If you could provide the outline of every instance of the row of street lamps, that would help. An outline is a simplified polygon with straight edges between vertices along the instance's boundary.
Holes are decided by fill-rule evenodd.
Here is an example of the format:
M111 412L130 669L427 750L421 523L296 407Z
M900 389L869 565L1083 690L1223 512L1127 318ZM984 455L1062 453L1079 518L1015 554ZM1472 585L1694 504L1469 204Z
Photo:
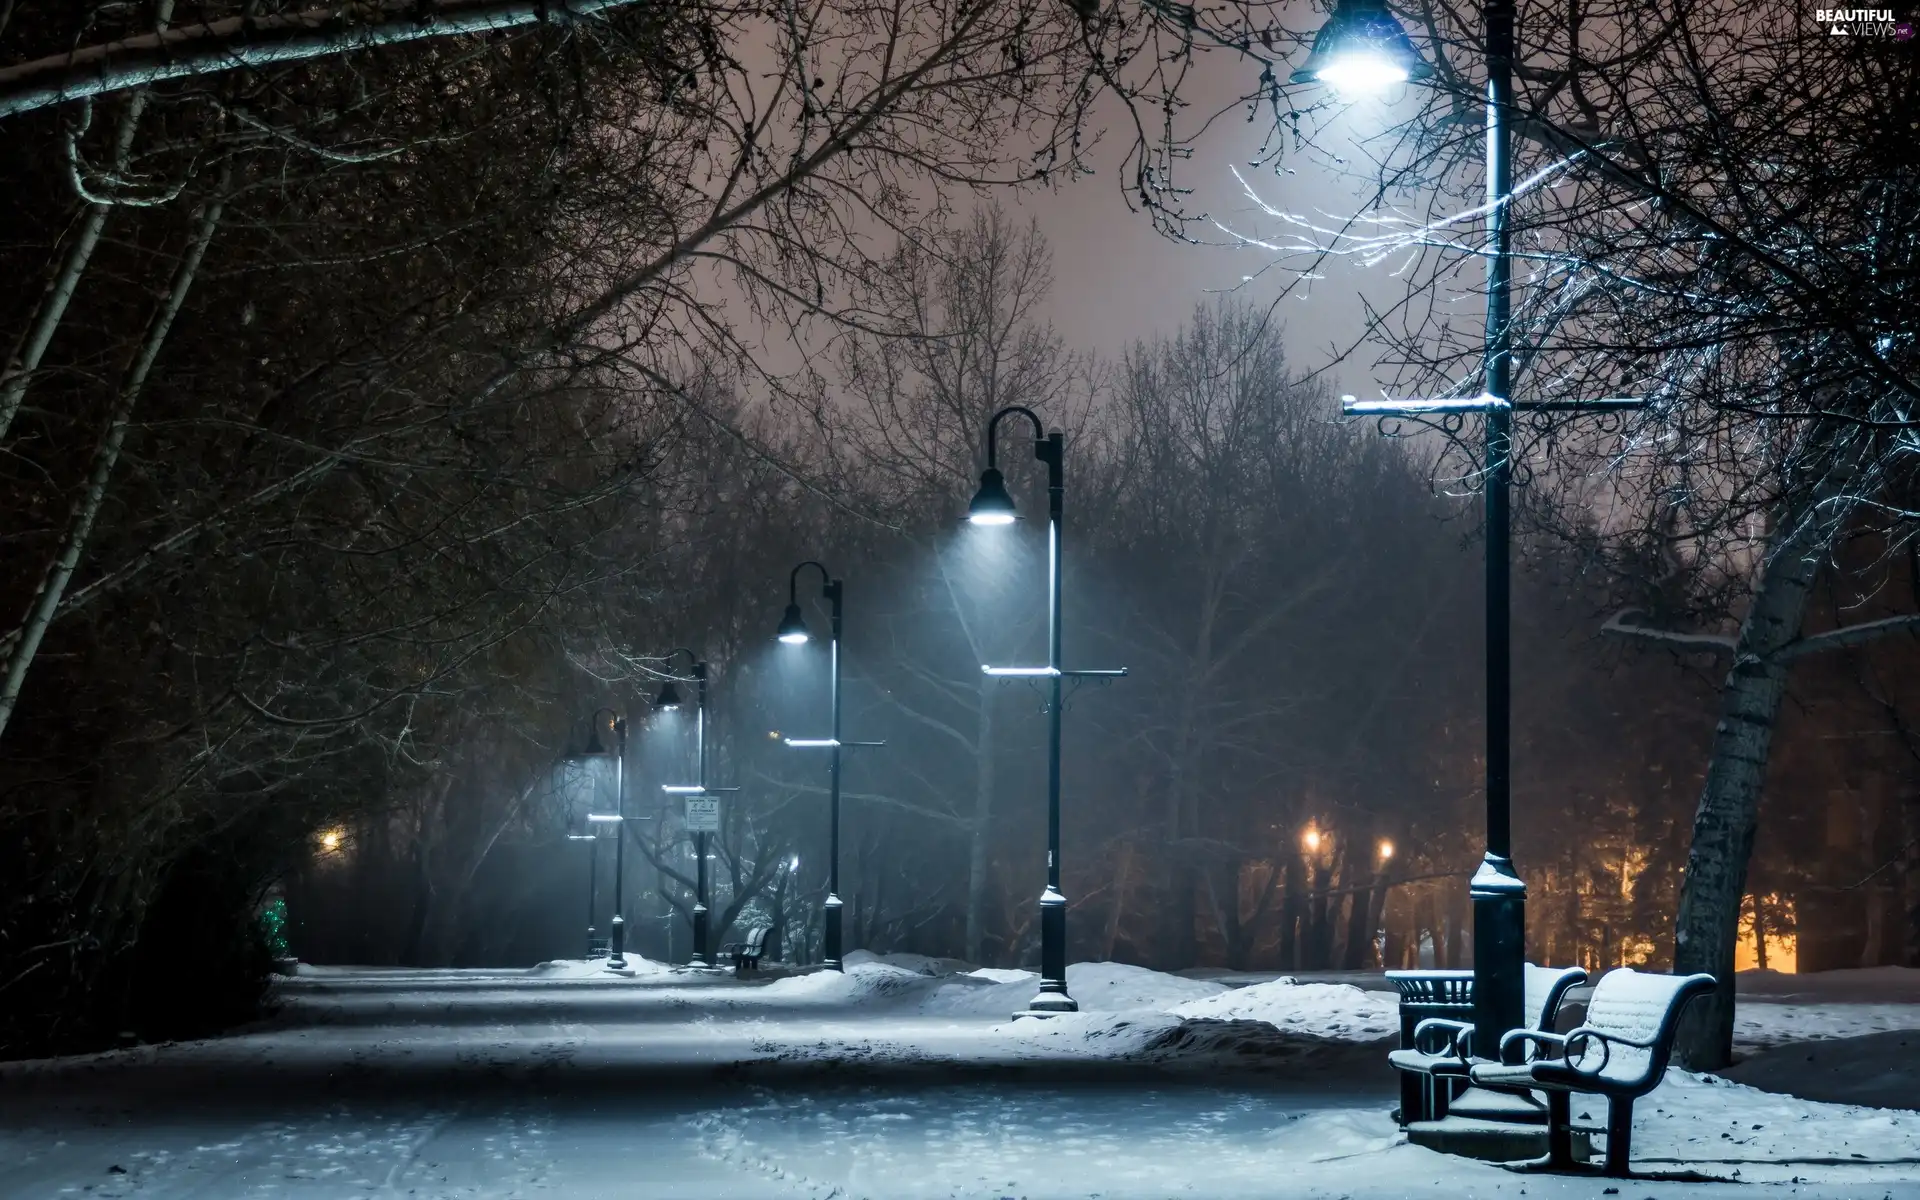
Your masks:
M1606 411L1640 406L1635 398L1517 403L1511 399L1512 374L1510 205L1513 187L1511 126L1515 40L1514 0L1489 0L1485 3L1487 296L1482 392L1470 398L1374 402L1342 398L1347 415L1419 417L1473 412L1482 414L1486 536L1486 849L1473 881L1476 1045L1495 1045L1503 1031L1522 1025L1525 887L1512 862L1510 787L1510 513L1512 416L1515 411ZM1037 667L982 667L988 676L1045 678L1049 687L1047 883L1039 901L1042 933L1042 981L1030 1008L1039 1012L1074 1011L1065 976L1065 897L1060 888L1061 729L1065 679L1124 676L1125 670L1068 670L1063 667L1061 628L1064 438L1026 407L1010 406L995 413L986 429L986 468L967 512L970 523L990 527L1011 525L1018 515L997 460L997 430L1002 418L1015 417L1032 423L1035 458L1047 465L1049 506L1048 663ZM1434 75L1383 0L1340 0L1301 67L1290 74L1294 83L1326 83L1347 93L1373 91ZM840 763L840 685L841 583L811 561L795 568L779 636L784 643L803 643L808 636L797 601L797 579L804 566L819 567L832 610L832 737L789 740L789 745L830 748L832 846L826 916L829 965L840 966L838 843ZM696 961L704 961L705 863L701 859L701 905L696 910ZM1391 842L1378 846L1382 862L1392 855ZM699 671L704 710L704 663Z
M1017 520L1017 509L998 464L998 428L1003 418L1016 417L1032 423L1034 458L1047 465L1048 509L1048 658L1046 666L981 666L986 676L1008 678L1042 678L1048 680L1047 879L1039 901L1042 936L1041 982L1029 1010L1042 1014L1077 1010L1066 984L1066 899L1061 889L1060 817L1063 686L1067 679L1120 677L1126 669L1067 670L1062 663L1062 554L1064 498L1064 433L1046 431L1040 417L1027 407L1009 406L995 413L986 428L986 466L966 517L975 526L1004 527ZM812 640L799 601L799 578L808 567L818 571L830 615L830 733L825 738L784 738L788 748L829 750L829 821L828 890L823 907L824 966L844 970L843 911L839 880L842 750L848 746L879 747L883 741L849 741L842 736L841 642L844 628L844 585L820 561L807 560L794 567L789 578L789 600L776 631L777 641L794 647ZM592 717L593 731L586 754L615 756L617 811L612 815L589 814L588 821L605 820L620 825L615 868L615 912L611 921L610 966L624 968L624 919L619 911L624 882L626 719L610 709L601 709ZM707 785L705 733L708 665L690 650L682 650L693 661L692 679L698 687L697 784L664 786L666 793L703 797L726 790ZM708 965L706 831L695 831L697 870L693 965ZM665 710L680 703L675 679L669 676L656 703ZM609 716L616 743L610 752L599 737L601 715ZM589 950L593 944L593 886L589 869Z

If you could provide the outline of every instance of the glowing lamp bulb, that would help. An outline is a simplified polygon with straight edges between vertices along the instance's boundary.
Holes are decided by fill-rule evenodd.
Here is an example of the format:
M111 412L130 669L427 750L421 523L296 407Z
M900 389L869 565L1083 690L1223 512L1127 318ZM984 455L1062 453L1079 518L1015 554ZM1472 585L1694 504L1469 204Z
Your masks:
M1361 53L1350 53L1336 58L1318 70L1318 78L1346 96L1377 96L1391 86L1409 81L1409 72L1406 67L1383 56Z
M1310 828L1303 834L1303 843L1307 850L1316 851L1320 848L1322 837L1318 829Z
M1384 861L1391 859L1394 853L1394 844L1389 840L1383 840L1379 844L1378 849L1378 853L1381 860Z

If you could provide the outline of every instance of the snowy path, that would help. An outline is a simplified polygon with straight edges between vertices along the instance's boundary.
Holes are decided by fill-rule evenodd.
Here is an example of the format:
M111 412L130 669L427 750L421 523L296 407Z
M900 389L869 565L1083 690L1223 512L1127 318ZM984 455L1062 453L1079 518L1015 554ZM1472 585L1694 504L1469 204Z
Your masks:
M1406 1146L1387 1117L1394 1084L1372 1039L1377 1012L1343 992L1301 989L1291 1024L1347 1031L1346 1040L1306 1041L1233 1020L1259 1008L1259 994L1114 972L1086 977L1089 1002L1111 1007L1065 1021L1004 1023L1004 983L926 980L880 969L854 980L811 977L758 986L665 973L628 980L478 973L315 973L288 986L286 1012L268 1027L230 1038L0 1068L0 1200L69 1196L171 1198L467 1197L809 1198L1083 1197L1120 1200L1172 1197L1605 1197L1605 1181L1520 1175ZM1686 1185L1639 1180L1616 1193L1626 1200L1688 1196L1919 1197L1920 1113L1815 1106L1730 1085L1679 1077L1647 1102L1637 1148L1652 1170L1692 1161L1714 1175L1778 1183ZM1211 1017L1198 1028L1148 1003ZM1193 1030L1234 1035L1213 1050Z

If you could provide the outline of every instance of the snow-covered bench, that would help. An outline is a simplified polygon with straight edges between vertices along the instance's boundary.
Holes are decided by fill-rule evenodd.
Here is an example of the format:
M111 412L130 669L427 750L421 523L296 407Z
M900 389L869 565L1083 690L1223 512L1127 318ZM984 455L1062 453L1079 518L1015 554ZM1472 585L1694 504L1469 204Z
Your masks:
M721 958L732 957L736 974L757 970L764 951L765 943L771 927L759 926L750 930L745 941L725 944L720 949Z
M1390 1064L1402 1073L1401 1123L1443 1118L1455 1091L1466 1082L1473 1055L1473 1022L1469 1019L1472 1008L1471 972L1388 972L1402 993L1403 1030L1401 1048L1389 1054ZM1552 968L1525 963L1524 1009L1533 1029L1552 1033L1561 1003L1569 989L1587 981L1586 971L1578 967ZM1424 1015L1434 1009L1451 1010L1455 1016Z
M1603 1094L1608 1100L1605 1174L1622 1178L1629 1174L1633 1101L1662 1082L1680 1016L1689 1000L1714 988L1714 978L1707 974L1679 976L1645 973L1623 968L1607 972L1596 985L1588 1003L1585 1023L1563 1036L1540 1030L1511 1030L1502 1039L1502 1059L1524 1042L1544 1050L1525 1063L1477 1063L1470 1068L1471 1082L1490 1086L1535 1088L1547 1092L1549 1106L1549 1167L1572 1168L1571 1093Z

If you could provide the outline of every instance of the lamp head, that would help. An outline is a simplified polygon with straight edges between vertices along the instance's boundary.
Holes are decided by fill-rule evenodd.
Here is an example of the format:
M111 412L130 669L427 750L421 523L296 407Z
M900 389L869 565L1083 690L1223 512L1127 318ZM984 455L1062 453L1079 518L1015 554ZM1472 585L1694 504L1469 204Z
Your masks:
M1306 63L1291 73L1290 80L1296 83L1322 82L1349 96L1378 94L1394 84L1432 76L1432 68L1423 60L1398 20L1388 11L1383 0L1342 0L1316 36Z
M675 680L669 679L664 682L656 701L657 707L668 710L673 710L679 708L682 702Z
M997 468L989 467L982 473L980 486L969 505L968 520L975 525L994 526L1010 524L1016 519L1016 506L1005 485L1003 475Z
M810 640L810 635L804 620L800 607L797 602L788 604L778 628L777 638L780 642L790 645L804 644Z

